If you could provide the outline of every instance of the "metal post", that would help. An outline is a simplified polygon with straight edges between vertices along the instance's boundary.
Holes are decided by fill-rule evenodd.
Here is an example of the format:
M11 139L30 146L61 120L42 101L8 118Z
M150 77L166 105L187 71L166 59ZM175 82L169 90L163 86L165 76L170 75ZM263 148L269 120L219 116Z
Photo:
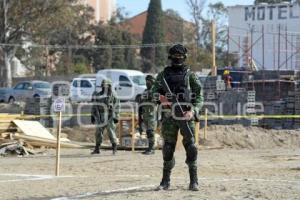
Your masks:
M275 34L273 34L273 69L276 70L276 66L275 68L276 64L276 47L275 46L276 42L275 38Z
M211 23L211 29L212 45L211 43L212 49L212 65L211 72L212 76L217 76L216 58L216 51L215 47L216 39L216 29L215 23L214 19Z
M204 140L208 139L207 138L207 133L208 119L208 111L206 107L205 112L205 118L204 133Z
M135 115L133 112L131 118L132 116L132 127L131 125L132 131L132 150L134 153L135 149Z
M278 30L278 56L277 54L278 58L278 72L279 74L280 66L280 51L281 43L280 45L281 41L281 37L280 39L281 35L281 26L279 23Z
M288 35L287 30L288 32L287 27L286 25L285 30L285 43L286 57L286 64L285 62L286 66L286 69L288 69Z
M250 51L250 55L251 61L250 59L251 69L253 69L253 34L254 28L255 27L251 26L251 31L250 35L251 33L250 38L251 42Z
M281 54L280 56L281 50L280 52L281 44L281 37L280 39L281 35L281 26L279 23L278 30L279 28L278 35L278 72L277 70L278 76L278 99L280 99L280 71L279 73L280 69L280 62L281 58L280 60Z
M293 45L292 44L294 44L294 38L293 34L291 34L291 46L290 44L291 48L291 52L290 55L293 55ZM295 69L295 67L293 67L293 58L290 59L291 63L290 62L291 66L291 70Z
M264 25L262 25L262 50L263 52L262 57L263 77L263 94L265 90L265 32ZM263 99L264 101L264 97L263 95Z
M58 115L58 121L57 136L57 141L56 156L56 166L55 175L58 176L59 176L60 172L59 174L60 158L60 136L61 132L62 116L62 112L59 112Z
M229 54L230 40L229 41L230 35L230 28L228 25L227 36L228 34L227 39L227 64L229 68L230 63L228 62L230 62L229 59Z
M262 65L264 71L265 69L265 31L264 33L265 29L264 31L264 25L262 25L262 52L263 50L262 55Z

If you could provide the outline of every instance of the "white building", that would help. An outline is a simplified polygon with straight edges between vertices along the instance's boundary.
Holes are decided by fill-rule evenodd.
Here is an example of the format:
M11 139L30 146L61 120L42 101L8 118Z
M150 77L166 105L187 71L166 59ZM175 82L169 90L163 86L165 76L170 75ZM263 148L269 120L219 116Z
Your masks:
M245 6L241 6L239 5L228 8L229 12L229 52L233 54L238 58L240 67L245 67L250 66L253 62L259 69L274 70L300 70L300 56L299 52L300 48L300 4L295 4L284 3L280 4L264 4Z
M99 21L105 22L109 21L112 18L116 11L116 0L80 0L83 1L81 2L90 6L94 9L94 18L96 22L101 22Z

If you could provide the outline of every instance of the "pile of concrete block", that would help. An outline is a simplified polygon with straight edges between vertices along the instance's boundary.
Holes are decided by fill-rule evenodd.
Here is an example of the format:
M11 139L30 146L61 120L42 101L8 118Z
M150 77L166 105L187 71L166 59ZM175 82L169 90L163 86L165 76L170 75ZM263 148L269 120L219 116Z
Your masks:
M256 115L256 92L254 91L248 91L247 94L247 99L246 114L249 115ZM256 126L260 124L259 123L258 118L254 117L252 117L248 119L250 121L250 125L252 126Z
M222 77L220 76L217 77L216 86L216 90L219 91L225 91L226 89L225 83L223 79L222 81Z

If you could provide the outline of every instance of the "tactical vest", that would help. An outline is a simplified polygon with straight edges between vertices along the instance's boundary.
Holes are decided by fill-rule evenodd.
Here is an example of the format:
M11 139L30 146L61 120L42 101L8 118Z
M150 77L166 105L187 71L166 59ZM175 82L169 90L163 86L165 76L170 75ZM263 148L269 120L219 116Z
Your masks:
M152 94L151 93L149 89L147 89L142 93L141 98L140 104L141 103L147 103L143 105L142 106L142 111L143 115L146 115L153 114L153 113L155 110L155 104L153 104ZM148 102L149 104L149 105L147 104Z
M179 101L180 102L191 103L191 97L190 99L191 90L190 86L189 79L191 73L189 69L186 67L180 68L182 67L174 67L170 66L172 67L166 67L164 71L164 77L169 86L170 89L172 93L176 95Z
M101 114L105 114L102 112L108 111L109 115L110 116L111 116L113 111L114 107L115 98L113 94L109 95L108 96L103 94L103 92L99 92L101 93L97 93L95 97L95 102L100 104L101 105L97 105L97 108ZM106 108L102 107L105 105L106 105Z

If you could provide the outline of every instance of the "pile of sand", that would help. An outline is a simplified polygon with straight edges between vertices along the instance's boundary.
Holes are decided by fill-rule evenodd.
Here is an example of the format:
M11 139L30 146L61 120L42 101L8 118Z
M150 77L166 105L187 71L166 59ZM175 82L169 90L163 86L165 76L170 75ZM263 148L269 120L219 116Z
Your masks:
M265 129L257 127L245 127L241 125L224 126L218 125L208 126L207 140L205 142L203 139L203 129L200 130L200 142L201 146L215 148L222 148L245 149L259 149L282 148L300 148L300 130L279 130ZM95 138L95 128L90 128L77 127L73 128L63 128L62 132L66 134L69 140L80 142L94 142ZM107 134L104 134L104 138L108 140Z
M66 134L68 139L72 140L70 141L83 142L94 142L95 140L95 128L85 128L81 127L67 128L67 127L62 129L62 133Z
M205 146L222 147L226 148L243 149L258 149L283 148L295 148L300 147L300 130L270 130L257 127L245 127L241 125L225 126L218 126L214 125L209 127L208 126L207 141L200 142ZM199 133L203 135L203 130Z

